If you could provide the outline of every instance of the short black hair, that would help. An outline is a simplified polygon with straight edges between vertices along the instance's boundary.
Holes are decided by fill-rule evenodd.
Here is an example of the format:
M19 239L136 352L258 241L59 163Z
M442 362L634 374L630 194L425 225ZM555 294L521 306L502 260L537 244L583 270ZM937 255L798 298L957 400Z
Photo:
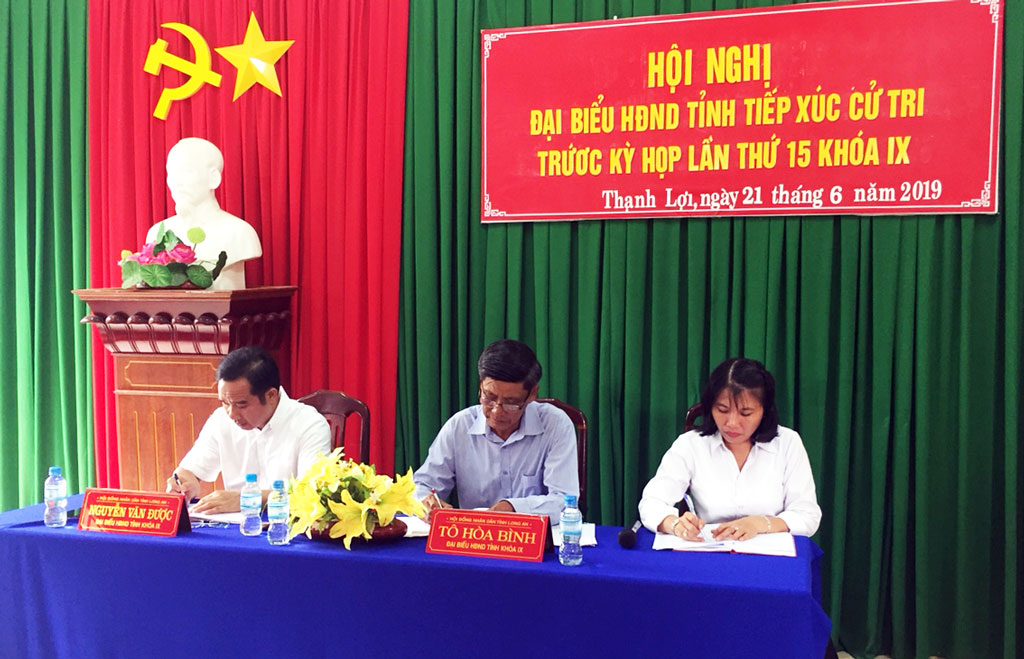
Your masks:
M713 370L701 396L701 416L702 420L697 429L701 435L708 436L718 431L712 412L714 404L723 390L728 388L734 397L743 392L749 393L759 400L763 408L763 416L760 424L751 437L752 442L770 442L778 433L778 412L775 400L775 379L761 362L752 359L740 358L731 358L724 361Z
M265 395L268 390L280 387L280 374L277 364L266 350L257 346L248 346L233 350L221 361L217 369L217 380L232 381L244 377L248 380L251 393L259 398L261 404L265 403Z
M487 378L505 382L521 382L526 391L530 392L542 377L542 369L533 350L524 343L510 339L503 339L494 342L487 346L481 354L478 360L478 375L481 382Z

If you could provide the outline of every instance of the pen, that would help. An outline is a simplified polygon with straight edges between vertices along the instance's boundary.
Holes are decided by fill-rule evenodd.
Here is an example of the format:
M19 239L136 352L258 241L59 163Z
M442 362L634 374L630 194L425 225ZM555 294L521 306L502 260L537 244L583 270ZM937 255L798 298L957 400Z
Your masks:
M683 498L690 511L694 516L699 518L697 515L695 507L692 499L688 493L684 493ZM700 537L706 540L710 540L707 536L704 528L699 528L698 533Z
M172 474L176 483L177 483L180 489L182 486L181 482L176 472ZM198 502L198 498L194 498L188 503L193 504ZM182 494L188 494L184 491L182 491Z
M433 495L436 506L438 509L442 508L442 504L436 492L436 489L432 488L431 491L432 495Z
M684 493L683 498L690 511L696 516L696 511L692 499L688 493Z

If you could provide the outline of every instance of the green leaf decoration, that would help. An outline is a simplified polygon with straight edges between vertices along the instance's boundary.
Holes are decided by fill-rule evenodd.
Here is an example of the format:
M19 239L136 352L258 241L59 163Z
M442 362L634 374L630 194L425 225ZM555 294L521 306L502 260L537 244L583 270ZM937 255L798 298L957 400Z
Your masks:
M166 265L171 277L171 285L176 287L182 285L188 279L187 272L187 267L184 263L173 262Z
M130 256L134 253L127 249L123 249L121 252L121 259L123 260L129 256Z
M141 266L141 275L144 282L153 287L166 287L171 285L171 274L167 266L159 264L147 264Z
M158 245L162 242L165 231L164 221L161 221L157 226L157 231L154 237L154 244Z
M172 249L181 242L180 240L173 231L167 230L163 237L163 248L167 250L171 250ZM154 254L156 254L156 250L154 250Z
M211 286L214 278L206 269L201 266L195 265L190 265L187 269L187 274L188 278L192 283L201 288L207 288Z
M132 288L142 281L140 264L135 261L124 261L122 265L122 288Z
M193 227L188 230L187 235L187 239L193 246L205 240L205 233L203 229L199 227Z
M226 263L227 256L225 251L221 251L216 264L211 274L212 279L216 279L219 275L221 271Z

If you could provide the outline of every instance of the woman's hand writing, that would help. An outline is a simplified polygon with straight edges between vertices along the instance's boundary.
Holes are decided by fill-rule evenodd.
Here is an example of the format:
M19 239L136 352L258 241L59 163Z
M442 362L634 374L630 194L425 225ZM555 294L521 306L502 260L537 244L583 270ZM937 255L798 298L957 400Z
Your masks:
M674 517L670 516L665 518L659 528L662 532L673 534L685 540L700 542L704 542L700 533L705 524L703 520L691 512L687 511L680 517Z

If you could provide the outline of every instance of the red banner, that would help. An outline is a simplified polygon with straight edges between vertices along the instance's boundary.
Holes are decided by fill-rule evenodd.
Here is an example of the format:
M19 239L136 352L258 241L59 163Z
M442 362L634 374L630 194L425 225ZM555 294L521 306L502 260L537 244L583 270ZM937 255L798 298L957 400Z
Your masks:
M482 218L483 222L673 216L838 214L996 213L1003 5L1001 0L859 0L783 7L482 31Z

